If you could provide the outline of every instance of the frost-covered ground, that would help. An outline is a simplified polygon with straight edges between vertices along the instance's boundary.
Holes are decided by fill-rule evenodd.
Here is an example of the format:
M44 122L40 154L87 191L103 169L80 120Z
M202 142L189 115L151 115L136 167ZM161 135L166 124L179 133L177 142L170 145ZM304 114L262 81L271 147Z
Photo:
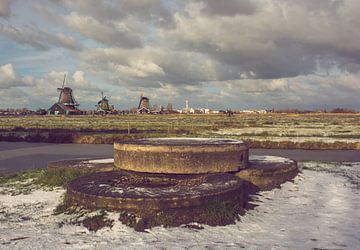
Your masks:
M345 126L331 125L306 127L291 125L279 125L275 126L250 127L221 129L218 131L211 131L206 134L221 136L238 137L244 140L250 140L248 139L263 141L273 141L277 142L281 141L302 142L308 142L310 141L332 143L337 142L356 143L360 143L360 130L357 128L350 125Z
M165 228L159 227L149 230L145 233L138 233L116 221L113 227L102 229L94 233L81 226L69 223L75 215L53 215L53 210L59 203L64 190L58 189L51 191L38 190L26 195L20 195L12 196L5 194L0 195L0 248L9 249L145 249L181 249L185 248L194 249L237 249L241 248L252 249L358 249L360 242L360 163L321 163L310 162L301 164L303 171L293 182L285 183L282 188L260 193L254 197L255 208L249 211L234 225L219 227L211 227L207 226L202 230L183 228ZM117 219L117 214L110 214L111 218Z

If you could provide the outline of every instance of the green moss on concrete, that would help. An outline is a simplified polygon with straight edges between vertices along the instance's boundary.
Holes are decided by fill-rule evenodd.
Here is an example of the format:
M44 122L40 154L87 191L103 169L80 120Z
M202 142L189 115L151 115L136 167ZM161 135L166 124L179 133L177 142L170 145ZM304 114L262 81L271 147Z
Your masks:
M95 170L87 169L72 169L68 168L70 169L47 170L43 172L42 173L37 180L36 183L41 185L57 187L55 186L61 186L65 188L69 182L80 176L91 173L95 172Z

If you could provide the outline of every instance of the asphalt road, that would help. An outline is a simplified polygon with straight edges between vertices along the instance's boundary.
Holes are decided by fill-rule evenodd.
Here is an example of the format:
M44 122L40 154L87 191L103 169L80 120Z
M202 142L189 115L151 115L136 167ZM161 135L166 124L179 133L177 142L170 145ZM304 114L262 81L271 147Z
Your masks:
M49 162L67 159L96 158L102 158L113 157L113 145L89 144L62 144L40 143L12 142L0 142L0 174L7 174L30 169L46 167ZM250 149L250 155L271 155L288 157L298 161L314 161L339 162L343 161L360 162L360 151L346 150L347 151L337 150L283 150L261 149Z

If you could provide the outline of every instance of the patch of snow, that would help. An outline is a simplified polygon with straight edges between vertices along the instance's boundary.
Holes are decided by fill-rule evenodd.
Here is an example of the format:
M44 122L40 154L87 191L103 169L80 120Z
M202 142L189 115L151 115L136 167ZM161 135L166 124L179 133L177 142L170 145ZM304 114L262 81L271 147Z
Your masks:
M216 135L225 136L240 137L244 140L268 141L283 142L281 141L299 142L297 143L306 142L316 142L333 143L337 142L352 143L360 143L360 130L356 127L346 126L341 127L332 125L322 126L314 126L310 127L296 126L278 125L273 127L253 127L235 128L221 129L217 131L206 132L209 136Z
M65 190L61 189L59 189L55 191L51 191L37 190L33 192L29 195L30 194L22 194L14 196L12 195L0 195L0 204L4 206L10 207L14 207L25 204L42 203L57 203L59 199L60 196L64 194Z
M95 164L100 163L113 163L114 161L114 159L112 158L105 158L107 159L102 159L88 160L87 163Z
M240 221L233 225L213 227L207 226L200 230L182 227L172 228L156 227L144 233L140 233L118 222L118 213L109 213L108 218L114 219L114 226L110 228L104 228L96 232L90 232L83 226L69 223L75 215L53 215L53 209L60 203L61 197L65 190L43 191L39 190L27 195L10 196L6 195L0 195L0 248L13 249L160 249L241 249L357 249L359 245L360 217L359 209L360 205L360 189L352 187L348 180L342 176L331 172L332 169L340 169L345 172L351 170L355 177L360 175L360 164L335 165L331 163L318 167L317 163L306 163L306 167L315 166L310 169L305 169L294 181L283 184L281 189L276 189L254 195L252 202L256 207L242 216ZM320 167L327 170L316 171Z

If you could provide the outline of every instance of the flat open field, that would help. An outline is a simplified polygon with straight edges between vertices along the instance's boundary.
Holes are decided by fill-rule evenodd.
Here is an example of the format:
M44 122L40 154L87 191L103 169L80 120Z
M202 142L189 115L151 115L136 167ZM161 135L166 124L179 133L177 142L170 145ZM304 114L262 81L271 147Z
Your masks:
M199 137L203 136L236 138L248 141L252 147L267 148L291 148L314 149L360 149L360 114L320 114L299 115L291 114L244 114L228 117L224 115L145 115L103 116L40 116L18 117L0 117L0 140L13 141L69 142L76 143L111 143L115 140L119 140L128 138L176 136Z

